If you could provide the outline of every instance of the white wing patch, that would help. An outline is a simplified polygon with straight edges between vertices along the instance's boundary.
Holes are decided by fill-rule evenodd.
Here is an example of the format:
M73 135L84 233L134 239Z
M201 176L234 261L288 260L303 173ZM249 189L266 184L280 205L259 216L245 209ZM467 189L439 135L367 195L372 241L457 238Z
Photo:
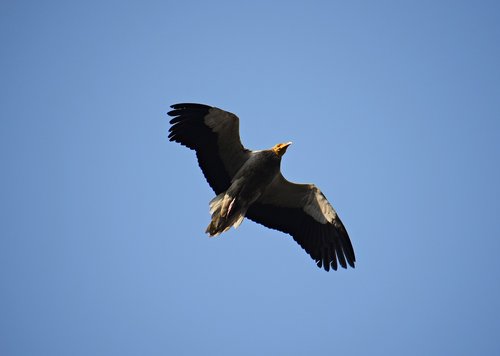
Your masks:
M279 173L272 183L268 187L261 198L259 199L261 203L291 208L300 208L308 215L321 224L334 223L338 218L336 212L318 187L313 184L297 184L288 181Z
M332 223L337 218L337 214L331 205L321 191L315 186L311 189L303 208L303 210L317 221L323 224Z
M205 116L204 120L207 126L209 126L213 131L217 133L226 132L231 132L235 124L237 125L237 118L232 114L224 111L217 108L211 108L208 115Z
M218 151L226 169L230 176L234 176L238 170L249 157L249 151L245 150L240 140L239 131L239 120L237 116L233 114L217 108L213 107L204 118L204 122L218 137Z

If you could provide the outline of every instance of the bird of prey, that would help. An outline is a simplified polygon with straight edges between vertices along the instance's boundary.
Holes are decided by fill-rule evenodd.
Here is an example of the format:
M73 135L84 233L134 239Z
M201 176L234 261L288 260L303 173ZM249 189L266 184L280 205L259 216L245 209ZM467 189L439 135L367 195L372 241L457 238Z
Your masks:
M285 179L280 171L281 159L291 142L277 144L269 150L248 150L241 144L239 133L239 119L236 115L218 108L202 104L183 103L172 105L168 115L174 118L170 119L169 139L196 151L199 165L208 183L217 195L210 202L211 221L206 231L211 236L216 236L228 230L232 226L237 228L246 217L269 228L278 230L291 235L296 242L315 260L317 266L328 271L332 268L336 271L339 264L344 268L355 266L355 254L347 232L337 213L320 190L313 184L296 184Z

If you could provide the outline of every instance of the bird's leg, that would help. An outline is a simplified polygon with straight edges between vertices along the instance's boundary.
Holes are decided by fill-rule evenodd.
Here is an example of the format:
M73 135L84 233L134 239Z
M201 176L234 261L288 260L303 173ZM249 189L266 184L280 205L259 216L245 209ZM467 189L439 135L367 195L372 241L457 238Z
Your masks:
M227 193L226 193L223 198L221 203L220 216L226 218L227 218L232 207L232 205L235 199Z
M233 207L233 205L236 200L236 198L233 198L230 203L227 211L226 217L228 217L230 214Z

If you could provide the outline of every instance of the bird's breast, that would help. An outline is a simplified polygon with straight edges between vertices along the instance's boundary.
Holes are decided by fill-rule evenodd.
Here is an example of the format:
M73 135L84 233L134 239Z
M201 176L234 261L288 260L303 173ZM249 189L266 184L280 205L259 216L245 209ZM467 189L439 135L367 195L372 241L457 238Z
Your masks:
M257 199L260 195L276 176L279 172L280 166L280 159L276 159L276 155L265 152L257 152L248 159L238 172L233 179L233 184L237 184L241 187L240 194L241 194L253 200Z

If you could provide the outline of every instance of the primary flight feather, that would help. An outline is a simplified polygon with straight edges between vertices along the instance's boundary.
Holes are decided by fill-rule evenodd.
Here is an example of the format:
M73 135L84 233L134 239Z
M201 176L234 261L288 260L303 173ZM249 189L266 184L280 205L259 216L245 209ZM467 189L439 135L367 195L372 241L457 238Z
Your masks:
M298 184L290 182L283 177L280 171L281 159L291 142L278 144L267 150L250 151L242 145L239 134L239 120L236 115L218 108L201 104L183 103L172 105L168 115L174 117L170 120L169 139L196 151L199 165L207 181L217 195L210 203L211 221L206 231L210 236L217 236L230 228L239 226L245 217L270 228L290 234L294 239L316 262L317 266L329 271L330 267L337 270L339 264L344 268L355 266L355 254L347 232L336 212L321 191L313 184Z

